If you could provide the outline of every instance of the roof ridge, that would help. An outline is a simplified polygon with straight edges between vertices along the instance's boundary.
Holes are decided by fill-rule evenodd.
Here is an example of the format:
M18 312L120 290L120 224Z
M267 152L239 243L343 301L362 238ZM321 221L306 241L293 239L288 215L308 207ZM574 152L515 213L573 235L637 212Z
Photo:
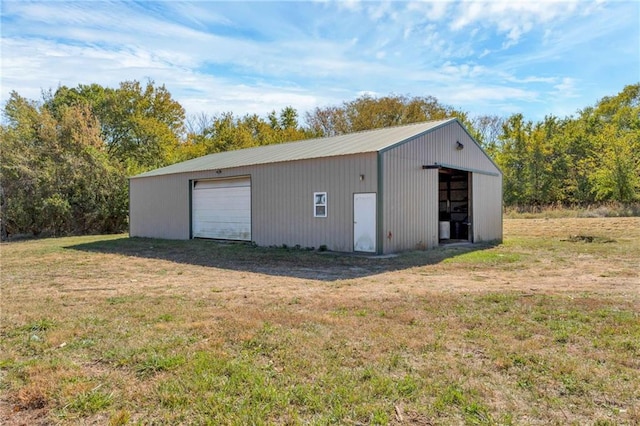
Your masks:
M321 137L317 138L307 139L304 140L321 139L329 139L334 137L360 134L364 133L380 131L385 130L390 130L397 129L405 127L421 125L438 122L444 122L457 119L456 117L443 118L445 119L431 120L421 121L410 123L400 124L396 125L370 129L365 129L351 132L347 133L343 133L338 135ZM299 142L303 140L293 141L294 142Z

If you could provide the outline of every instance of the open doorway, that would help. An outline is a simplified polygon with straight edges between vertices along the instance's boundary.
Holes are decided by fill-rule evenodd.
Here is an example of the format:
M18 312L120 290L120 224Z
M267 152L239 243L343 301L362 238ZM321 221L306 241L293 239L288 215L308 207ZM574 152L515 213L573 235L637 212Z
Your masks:
M471 196L470 192L471 188L470 181L470 172L447 168L441 168L439 171L439 189L438 193L439 201L439 239L440 243L454 242L459 241L472 241L471 222Z

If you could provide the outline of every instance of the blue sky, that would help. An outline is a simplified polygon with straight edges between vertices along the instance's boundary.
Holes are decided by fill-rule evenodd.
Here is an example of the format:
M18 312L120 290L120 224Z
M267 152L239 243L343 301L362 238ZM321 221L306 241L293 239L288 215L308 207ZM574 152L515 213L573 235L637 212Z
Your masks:
M1 99L3 104L13 89L27 98L38 99L43 89L94 83L115 88L121 80L152 80L165 86L190 114L232 112L239 116L249 113L265 114L292 105L301 115L318 106L337 105L366 93L376 96L395 94L414 96L435 96L441 102L477 115L485 114L505 116L519 112L532 121L542 119L545 114L568 116L604 97L618 93L624 86L640 82L640 1L428 1L424 2L386 1L211 2L207 1L1 1Z

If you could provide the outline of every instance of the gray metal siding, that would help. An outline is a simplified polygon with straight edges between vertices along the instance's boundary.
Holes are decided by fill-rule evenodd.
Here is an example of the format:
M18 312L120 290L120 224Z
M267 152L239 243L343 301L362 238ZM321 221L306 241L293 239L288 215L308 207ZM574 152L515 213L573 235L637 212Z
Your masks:
M420 152L422 164L427 165L439 164L444 166L471 171L480 171L495 174L500 174L499 170L489 157L487 156L459 123L454 122L416 139L409 143L421 145L425 149ZM458 141L464 145L463 149L459 151L456 147Z
M474 173L472 176L473 181L472 186L473 228L474 242L491 241L502 241L503 234L502 219L502 180L501 176L491 176Z
M189 239L189 181L210 178L227 178L237 176L251 176L252 188L252 240L261 246L282 245L318 248L325 244L328 249L338 251L353 251L353 194L357 192L377 192L376 153L362 154L226 169L218 173L214 171L196 172L131 179L131 190L130 231L132 236L138 236L173 239ZM313 214L313 192L328 192L328 217L316 219Z
M253 221L254 241L260 245L282 245L308 247L319 247L325 244L330 250L343 251L353 251L353 192L376 192L376 154L362 154L348 156L284 163L276 167L263 166L254 168L253 179ZM313 215L313 192L327 192L327 218L318 218ZM364 175L364 180L360 180L360 175Z
M189 180L180 175L167 175L154 178L130 179L130 235L136 237L150 237L172 239L189 239Z
M438 206L437 202L438 190L438 170L423 170L420 159L420 153L423 148L418 144L410 143L388 152L383 157L383 168L384 172L383 183L383 253L390 253L407 250L434 248L438 243Z
M500 171L466 132L462 126L455 122L450 125L441 127L431 132L388 150L382 154L383 167L383 252L386 253L423 248L432 248L438 244L438 169L422 169L422 165L433 165L438 164L459 169L473 171L473 175L487 173L500 180ZM488 228L482 221L480 226L482 238L495 233L496 224ZM478 189L474 186L474 193L481 197L485 180L480 180ZM472 206L474 218L482 216L488 210L478 209ZM464 150L455 149L458 141L464 145ZM499 214L500 230L501 235L501 218Z

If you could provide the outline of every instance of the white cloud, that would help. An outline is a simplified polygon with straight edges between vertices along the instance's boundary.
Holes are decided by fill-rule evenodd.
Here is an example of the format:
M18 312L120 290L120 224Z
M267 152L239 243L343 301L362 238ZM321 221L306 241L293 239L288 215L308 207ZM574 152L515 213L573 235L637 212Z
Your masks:
M521 84L540 83L555 84L559 79L555 77L549 77L529 76L522 78L518 78L509 75L505 75L505 80L512 82Z
M460 102L468 103L494 101L536 101L538 97L537 92L505 86L483 86L461 85L456 92L450 93L450 99Z
M381 1L383 2L368 3L367 6L368 15L371 20L376 21L380 20L388 16L392 19L398 17L389 1Z
M164 5L186 21L194 24L203 30L211 24L221 24L227 26L232 26L233 22L221 13L214 11L209 8L203 6L203 4L198 2L194 3L184 2L166 2Z
M361 1L359 0L338 0L334 3L337 4L339 10L347 10L351 12L357 12L361 10Z
M485 67L470 63L454 64L450 62L446 62L440 69L441 72L446 75L453 75L462 80L467 79L474 79L492 73Z
M576 97L576 80L568 77L564 77L559 83L553 86L556 91L556 95L563 98L570 97Z
M442 0L438 1L432 1L424 2L426 1L409 2L407 5L407 9L411 14L417 13L421 15L421 17L425 18L431 21L438 21L446 17L451 2Z
M444 103L478 112L489 113L516 108L533 111L562 105L565 109L584 100L585 81L599 77L602 91L621 83L610 80L610 70L629 76L638 65L637 50L640 7L624 3L596 3L585 6L574 1L540 2L460 2L440 1L418 2L252 2L136 2L4 2L2 16L2 100L13 89L30 98L38 98L42 89L93 83L114 87L123 80L150 78L167 87L190 113L206 112L265 113L291 104L302 112L318 105L337 104L363 93L377 94L400 93L418 96L435 95ZM590 46L610 40L613 47L592 53ZM599 61L571 60L578 56L597 55ZM617 57L608 53L617 48ZM555 101L547 104L540 99Z
M464 1L457 4L456 17L450 25L451 30L458 31L470 26L477 25L485 27L495 27L498 33L505 35L507 39L503 42L504 49L517 44L523 34L530 32L534 27L554 21L562 21L574 15L578 11L578 0L550 1L539 0L541 1Z

